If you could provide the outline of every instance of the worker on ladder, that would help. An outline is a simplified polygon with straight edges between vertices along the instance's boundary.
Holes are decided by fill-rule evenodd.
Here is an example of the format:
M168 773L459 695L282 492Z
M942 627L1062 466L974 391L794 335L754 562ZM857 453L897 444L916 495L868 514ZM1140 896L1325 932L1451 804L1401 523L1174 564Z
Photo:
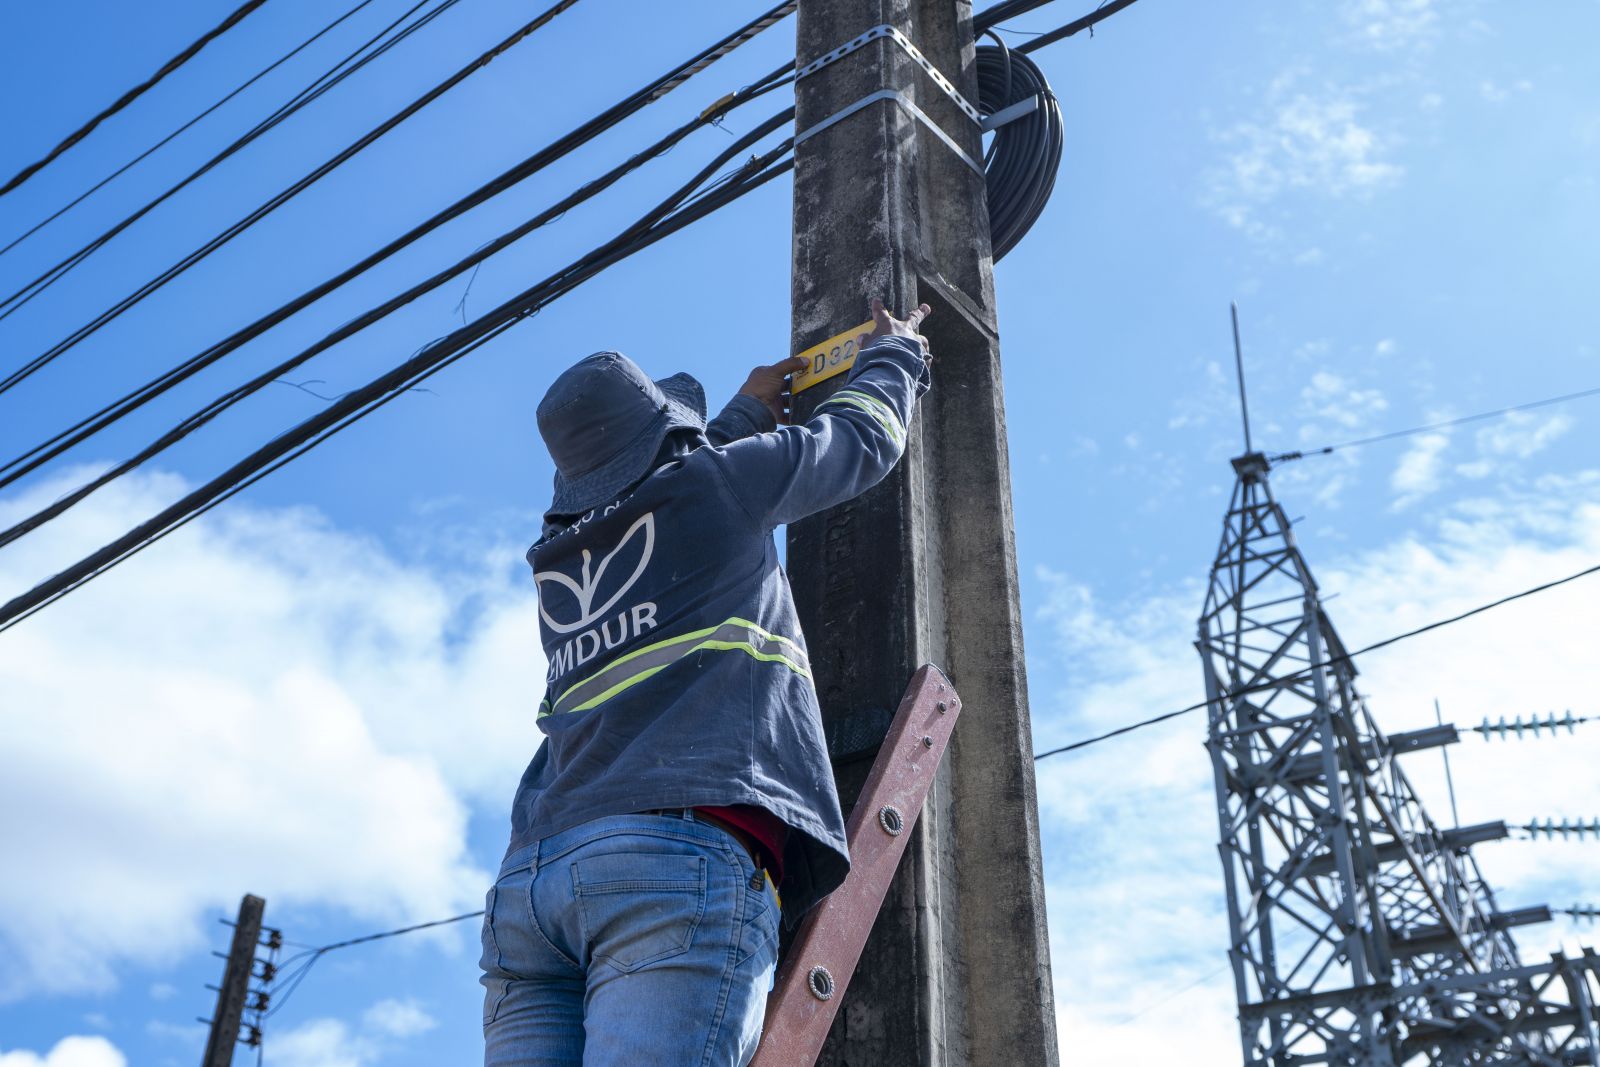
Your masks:
M556 467L555 493L539 539L527 553L538 588L542 643L550 669L537 723L545 737L516 790L508 852L486 903L482 955L486 1067L744 1066L756 1050L776 966L780 912L789 925L844 880L850 860L806 650L774 539L775 528L848 500L882 480L903 453L916 400L929 385L924 304L899 321L873 300L874 322L846 382L802 425L787 425L787 377L805 364L795 358L754 370L737 396L708 424L702 387L685 373L654 382L621 353L597 352L561 374L537 408L538 427Z

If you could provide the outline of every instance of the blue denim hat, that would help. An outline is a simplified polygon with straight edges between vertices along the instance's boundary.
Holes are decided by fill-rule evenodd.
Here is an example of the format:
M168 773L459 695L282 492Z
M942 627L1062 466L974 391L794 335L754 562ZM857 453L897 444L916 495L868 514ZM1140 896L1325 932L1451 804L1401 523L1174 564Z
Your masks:
M598 352L581 360L557 378L537 407L538 428L556 466L551 515L579 515L613 500L647 473L668 432L679 428L706 429L706 407L703 389L694 377L681 373L655 382L632 360L618 352Z

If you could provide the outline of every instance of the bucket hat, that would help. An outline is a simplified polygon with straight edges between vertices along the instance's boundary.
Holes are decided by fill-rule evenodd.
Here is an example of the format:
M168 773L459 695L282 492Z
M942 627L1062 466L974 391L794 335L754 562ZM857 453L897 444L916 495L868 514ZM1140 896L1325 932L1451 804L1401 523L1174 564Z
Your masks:
M549 514L576 516L615 499L647 473L667 434L674 429L706 429L706 407L703 386L689 374L682 373L654 381L636 364L622 353L607 351L587 356L557 378L537 407L538 428L555 464L554 495Z

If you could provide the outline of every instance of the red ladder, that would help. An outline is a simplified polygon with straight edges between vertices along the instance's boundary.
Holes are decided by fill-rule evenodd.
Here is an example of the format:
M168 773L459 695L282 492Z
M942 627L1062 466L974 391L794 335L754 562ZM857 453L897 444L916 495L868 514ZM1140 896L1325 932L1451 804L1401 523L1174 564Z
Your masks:
M847 833L852 866L846 880L806 917L780 968L767 1004L765 1033L749 1067L794 1067L815 1064L944 753L961 706L952 684L936 666L925 665L914 674L850 816Z

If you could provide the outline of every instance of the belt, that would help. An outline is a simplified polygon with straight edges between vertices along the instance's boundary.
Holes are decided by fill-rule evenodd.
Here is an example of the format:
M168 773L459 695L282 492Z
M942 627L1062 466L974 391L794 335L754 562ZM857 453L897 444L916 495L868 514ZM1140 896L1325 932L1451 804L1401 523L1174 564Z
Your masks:
M710 815L693 808L674 808L670 809L648 809L635 814L641 814L681 818L687 815L697 821L717 827L732 836L747 852L756 868L751 884L751 889L759 889L763 883L771 888L778 906L781 911L782 901L768 865L763 859L764 851L759 841L746 831L718 817Z
M673 808L671 809L651 809L639 812L639 814L683 817L686 812L695 820L717 827L732 836L750 856L758 870L767 870L769 865L763 860L764 848L755 837L743 829L733 825L718 817L706 814L696 809Z

